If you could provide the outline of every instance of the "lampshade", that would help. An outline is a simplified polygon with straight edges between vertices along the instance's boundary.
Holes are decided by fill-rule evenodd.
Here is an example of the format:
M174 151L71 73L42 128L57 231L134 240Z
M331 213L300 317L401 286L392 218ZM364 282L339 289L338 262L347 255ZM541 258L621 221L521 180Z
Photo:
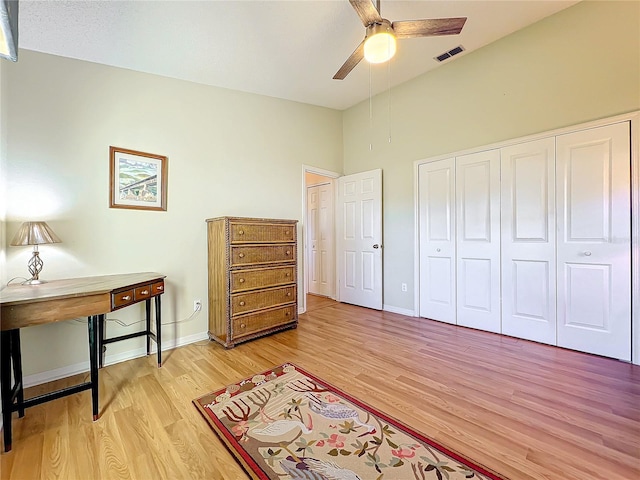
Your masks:
M396 37L392 27L388 21L384 20L382 24L376 24L372 25L367 28L367 37L364 46L364 56L367 61L371 63L383 63L391 59L396 54Z
M18 231L14 236L10 244L13 246L36 245L44 244L61 243L59 238L47 224L46 222L41 221L39 222L24 222Z

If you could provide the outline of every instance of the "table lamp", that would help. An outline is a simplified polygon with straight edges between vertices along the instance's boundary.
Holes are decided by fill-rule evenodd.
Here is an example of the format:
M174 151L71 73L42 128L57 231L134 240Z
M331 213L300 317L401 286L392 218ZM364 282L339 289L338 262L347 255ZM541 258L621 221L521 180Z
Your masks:
M25 285L38 285L46 282L38 278L43 266L43 262L39 255L38 245L44 244L61 243L61 241L48 225L46 222L41 221L39 222L24 222L11 241L10 245L14 246L33 245L34 247L32 256L28 263L28 269L32 276L32 278L24 282Z

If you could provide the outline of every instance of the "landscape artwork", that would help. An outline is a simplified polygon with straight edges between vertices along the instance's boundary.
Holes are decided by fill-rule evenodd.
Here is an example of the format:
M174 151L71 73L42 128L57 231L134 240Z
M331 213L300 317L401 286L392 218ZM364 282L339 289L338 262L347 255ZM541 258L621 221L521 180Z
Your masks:
M111 147L110 204L111 208L122 208L156 210L166 210L166 157L130 150Z

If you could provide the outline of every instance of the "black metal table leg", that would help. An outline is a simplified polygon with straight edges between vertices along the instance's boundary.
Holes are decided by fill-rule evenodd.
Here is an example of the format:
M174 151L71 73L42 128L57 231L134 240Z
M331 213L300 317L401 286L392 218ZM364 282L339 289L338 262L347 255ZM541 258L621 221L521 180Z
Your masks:
M99 408L98 404L99 400L98 381L98 361L97 357L98 349L98 325L104 322L104 314L102 315L96 315L89 317L88 325L89 345L90 369L92 398L93 416L93 420L96 421L99 415Z
M5 452L9 452L12 447L12 427L11 423L12 411L12 397L11 393L12 389L11 378L11 361L12 357L11 346L11 331L1 331L0 348L0 374L2 405L2 411L4 435L4 446Z
M98 339L97 344L98 366L100 368L104 367L104 346L105 326L104 315L98 316L97 333L97 337ZM89 322L91 319L89 316Z
M146 340L146 350L148 356L151 352L151 348L150 337L149 333L151 332L151 299L147 299L145 302L146 312L145 316L146 324L146 333L147 331Z
M162 356L161 345L161 295L157 295L155 298L155 309L156 331L157 357L158 357L158 368L162 367L162 359L161 354Z
M21 418L25 416L24 399L24 388L22 370L21 350L20 333L20 329L11 330L11 342L12 358L14 377L14 382L17 387L17 393L16 391L19 417Z

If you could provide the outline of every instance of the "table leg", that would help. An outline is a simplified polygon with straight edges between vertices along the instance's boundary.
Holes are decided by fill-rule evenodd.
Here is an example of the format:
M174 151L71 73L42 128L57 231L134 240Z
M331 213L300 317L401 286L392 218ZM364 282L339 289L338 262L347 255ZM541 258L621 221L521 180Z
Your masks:
M162 367L162 359L161 354L162 356L161 345L161 295L157 295L155 298L155 308L156 330L156 342L157 346L158 368Z
M12 445L12 426L11 422L12 418L11 389L12 391L11 374L11 331L1 331L0 334L0 358L1 362L0 367L0 376L2 403L2 411L4 435L4 446L5 452L11 451Z
M147 299L145 302L146 310L145 318L146 322L146 329L147 333L146 338L146 347L147 355L151 354L150 347L151 349L150 337L149 333L151 332L151 299Z
M21 358L21 354L20 329L15 329L11 331L11 345L14 376L13 375L15 385L18 385L17 396L18 412L21 419L25 414L24 401L24 389Z
M97 336L98 325L104 322L104 315L96 315L89 317L88 325L89 345L90 367L93 415L93 420L96 421L99 416L99 406L98 408L99 395L98 384L99 384L97 355L98 345L98 334Z
M104 365L104 346L105 326L104 315L100 315L98 318L97 331L98 340L97 342L98 368L102 368ZM91 319L89 316L89 322Z

